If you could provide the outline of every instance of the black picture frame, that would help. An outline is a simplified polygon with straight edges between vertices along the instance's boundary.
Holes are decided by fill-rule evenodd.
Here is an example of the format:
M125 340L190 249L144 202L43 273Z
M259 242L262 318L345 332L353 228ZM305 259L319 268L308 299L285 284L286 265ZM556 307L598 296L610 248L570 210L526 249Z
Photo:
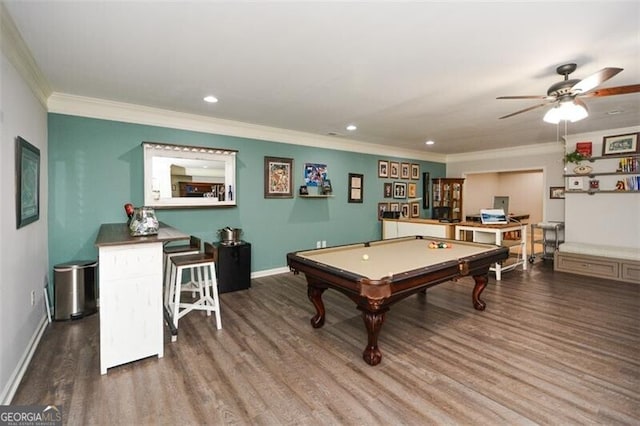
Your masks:
M393 182L393 198L396 199L406 199L407 197L407 183L405 182Z
M18 135L16 138L16 224L18 229L36 221L39 219L40 203L40 150Z
M392 198L393 190L393 184L390 182L385 182L383 185L383 197L386 198Z
M550 187L549 198L552 199L564 199L565 197L565 187L563 186L552 186Z
M640 152L640 146L638 143L638 136L640 133L630 133L621 135L607 136L603 137L603 141L602 156L619 156L627 154L635 154Z
M348 193L348 203L363 203L363 188L364 174L350 173L348 175L349 184Z
M430 173L428 172L423 172L422 175L422 180L423 186L422 197L423 209L428 209L430 206L430 196L429 192L430 178Z

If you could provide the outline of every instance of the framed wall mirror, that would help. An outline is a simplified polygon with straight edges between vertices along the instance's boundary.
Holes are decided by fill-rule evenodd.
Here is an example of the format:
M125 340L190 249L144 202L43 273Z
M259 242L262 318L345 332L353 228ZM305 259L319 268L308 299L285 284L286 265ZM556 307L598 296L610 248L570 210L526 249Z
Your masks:
M204 147L177 145L151 142L143 142L144 168L144 205L156 208L214 207L231 206L236 206L236 150Z

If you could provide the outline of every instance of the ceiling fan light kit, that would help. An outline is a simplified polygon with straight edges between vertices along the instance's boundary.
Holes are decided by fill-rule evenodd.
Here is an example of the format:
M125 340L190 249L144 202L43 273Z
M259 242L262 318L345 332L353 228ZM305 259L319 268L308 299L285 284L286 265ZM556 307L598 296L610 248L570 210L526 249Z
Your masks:
M585 105L580 101L576 99L575 101L560 102L546 113L543 120L548 123L557 124L561 121L566 121L575 122L588 117L588 111Z

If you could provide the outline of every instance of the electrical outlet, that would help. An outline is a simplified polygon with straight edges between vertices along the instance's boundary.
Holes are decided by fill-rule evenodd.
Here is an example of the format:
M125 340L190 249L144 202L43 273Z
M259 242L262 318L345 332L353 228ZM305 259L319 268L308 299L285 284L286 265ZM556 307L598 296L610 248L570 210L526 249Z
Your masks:
M316 248L321 248L321 241L317 241L316 244Z
M326 248L326 244L327 244L326 240L323 240L321 244L322 244L322 248Z
M35 290L32 290L31 293L31 306L34 306L35 304L35 296L36 298Z

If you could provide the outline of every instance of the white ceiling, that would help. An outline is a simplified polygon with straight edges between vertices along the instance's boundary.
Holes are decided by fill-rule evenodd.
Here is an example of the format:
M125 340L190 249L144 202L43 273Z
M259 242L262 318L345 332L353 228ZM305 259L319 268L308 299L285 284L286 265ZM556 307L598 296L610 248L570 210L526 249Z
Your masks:
M640 84L640 1L559 2L493 2L471 1L434 2L196 1L8 1L4 3L53 92L98 98L323 135L338 133L338 138L444 154L450 154L556 141L558 128L542 121L546 106L501 121L497 118L538 103L534 100L495 100L502 95L546 95L547 87L563 78L554 72L558 64L577 62L578 68L571 78L581 79L605 67L621 67L625 70L600 87ZM640 124L640 93L598 98L585 98L591 114L586 120L568 125L569 134L633 126ZM205 104L201 98L212 93L221 100L216 104ZM359 130L349 133L344 127L353 122ZM428 149L423 143L430 138L437 143ZM612 110L623 111L616 115L606 114Z

